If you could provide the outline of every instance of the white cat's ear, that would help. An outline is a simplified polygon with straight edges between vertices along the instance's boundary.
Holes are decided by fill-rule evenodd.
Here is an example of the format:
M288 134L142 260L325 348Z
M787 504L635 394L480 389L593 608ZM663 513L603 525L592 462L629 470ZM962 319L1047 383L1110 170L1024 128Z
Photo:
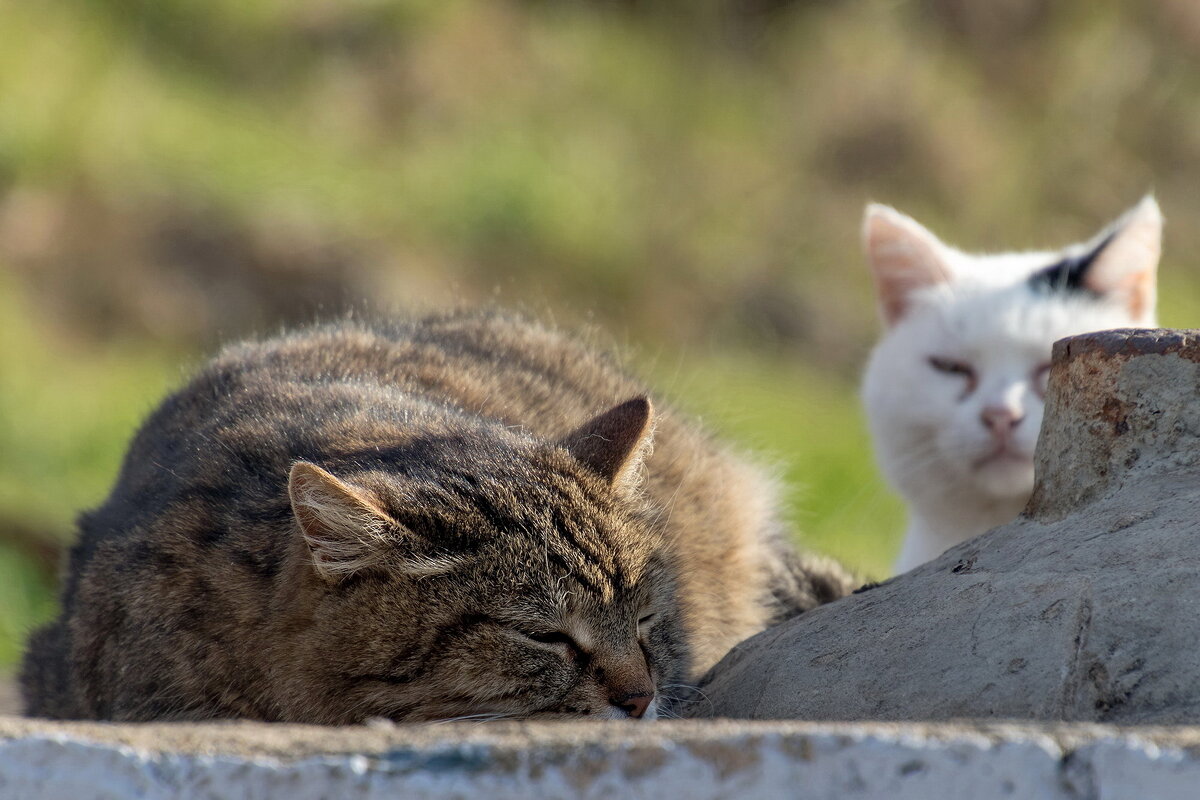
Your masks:
M1096 254L1083 279L1083 285L1088 289L1100 294L1117 297L1126 304L1132 319L1141 324L1154 325L1156 298L1156 274L1161 252L1161 243L1164 220L1158 204L1152 196L1148 195L1094 240Z
M863 225L863 247L875 280L879 310L884 323L890 327L902 319L908 309L913 291L950 281L952 276L944 257L944 246L936 236L911 218L887 206L870 203L866 208Z
M361 570L381 563L388 555L387 530L400 527L362 491L346 483L315 464L301 461L294 464L289 474L289 492L293 513L300 526L304 540L311 552L314 568L323 579L335 582Z
M636 483L639 472L652 447L654 420L653 410L649 399L642 395L624 402L593 418L559 441L575 458L607 481L618 491L626 490Z

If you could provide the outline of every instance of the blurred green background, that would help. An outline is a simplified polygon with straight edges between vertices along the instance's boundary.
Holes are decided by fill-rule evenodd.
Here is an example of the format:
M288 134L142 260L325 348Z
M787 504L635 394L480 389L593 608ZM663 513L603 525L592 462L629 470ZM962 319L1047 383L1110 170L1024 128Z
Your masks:
M902 511L875 474L855 393L857 375L878 328L856 234L864 201L889 201L971 250L1060 245L1085 238L1153 188L1168 218L1161 318L1182 328L1196 319L1200 204L1200 2L1185 0L361 0L0 0L0 671L12 668L28 627L52 614L55 565L77 512L102 500L135 425L217 342L346 309L415 310L497 301L570 326L599 323L626 347L642 373L674 401L779 466L793 488L790 502L803 544L836 555L871 577L885 575L899 539Z

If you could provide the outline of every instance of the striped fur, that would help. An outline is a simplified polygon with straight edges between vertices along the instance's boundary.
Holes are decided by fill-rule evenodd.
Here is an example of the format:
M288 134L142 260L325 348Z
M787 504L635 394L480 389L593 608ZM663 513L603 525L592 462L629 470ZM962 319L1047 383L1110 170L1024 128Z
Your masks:
M675 688L695 678L737 642L771 622L848 592L850 581L835 565L800 558L783 543L771 481L669 409L652 412L643 388L603 353L553 330L498 313L452 315L389 325L346 322L228 348L160 406L134 438L110 498L83 516L63 588L61 617L34 636L21 675L29 714L38 716L125 720L239 718L342 724L380 717L401 720L589 715L601 718L669 713Z

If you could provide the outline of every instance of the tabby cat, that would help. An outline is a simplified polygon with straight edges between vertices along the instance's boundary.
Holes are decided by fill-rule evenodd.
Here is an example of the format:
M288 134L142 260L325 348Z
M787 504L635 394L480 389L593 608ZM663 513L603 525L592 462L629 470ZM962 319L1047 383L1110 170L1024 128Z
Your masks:
M228 348L155 412L135 437L111 495L101 507L82 516L62 596L62 616L33 637L21 677L30 716L125 720L237 718L335 724L368 720L581 716L650 719L671 711L671 698L739 641L771 623L848 593L851 579L832 562L799 556L788 545L771 479L683 419L647 399L644 389L604 353L540 325L495 312L456 314L392 324L345 322Z

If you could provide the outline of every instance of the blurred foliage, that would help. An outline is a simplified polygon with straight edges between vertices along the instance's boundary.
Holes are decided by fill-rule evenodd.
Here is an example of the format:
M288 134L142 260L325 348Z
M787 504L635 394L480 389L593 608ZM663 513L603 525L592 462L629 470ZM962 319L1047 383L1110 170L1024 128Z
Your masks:
M1200 6L1192 0L545 0L0 0L0 587L0 665L13 659L19 632L48 613L45 542L69 542L72 515L102 498L136 422L215 342L354 307L389 310L487 302L518 306L561 322L598 321L640 352L648 374L681 404L776 462L795 491L792 504L804 540L876 576L886 573L900 526L899 505L878 484L853 392L857 373L876 331L868 278L857 253L857 225L865 200L892 202L970 249L1051 246L1082 239L1153 188L1169 219L1162 287L1163 323L1184 327L1197 316L1196 270L1186 256L1200 246L1196 165L1200 160Z

